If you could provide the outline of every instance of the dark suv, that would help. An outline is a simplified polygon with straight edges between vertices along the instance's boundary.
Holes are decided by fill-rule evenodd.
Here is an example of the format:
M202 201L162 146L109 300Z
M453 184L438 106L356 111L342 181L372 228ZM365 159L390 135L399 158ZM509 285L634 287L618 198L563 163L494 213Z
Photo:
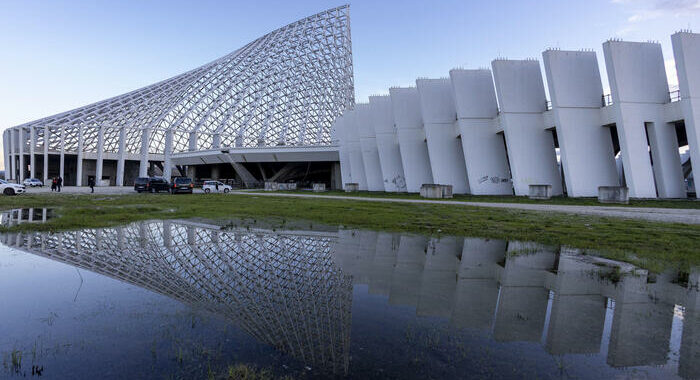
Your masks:
M169 191L170 189L170 185L168 181L164 178L160 177L140 177L135 179L134 184L134 190L140 193L144 191L152 192Z
M181 193L187 193L192 194L194 186L194 182L190 178L184 177L178 177L173 180L170 190L172 194Z

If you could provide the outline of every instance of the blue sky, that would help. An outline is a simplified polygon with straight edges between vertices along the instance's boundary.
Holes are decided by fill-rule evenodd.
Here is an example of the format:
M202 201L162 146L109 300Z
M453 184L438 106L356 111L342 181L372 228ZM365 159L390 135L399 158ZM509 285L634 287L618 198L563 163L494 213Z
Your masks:
M0 129L64 111L123 93L181 73L233 51L259 36L295 20L347 2L311 0L243 1L128 1L66 1L0 0ZM606 87L601 44L610 37L641 41L654 40L661 42L670 72L674 75L670 35L679 29L700 28L700 0L579 0L405 1L350 1L356 95L357 101L366 101L369 95L387 93L390 86L413 84L416 77L442 77L453 67L475 68L488 66L495 57L541 59L541 52L548 47L567 49L591 48L598 53Z

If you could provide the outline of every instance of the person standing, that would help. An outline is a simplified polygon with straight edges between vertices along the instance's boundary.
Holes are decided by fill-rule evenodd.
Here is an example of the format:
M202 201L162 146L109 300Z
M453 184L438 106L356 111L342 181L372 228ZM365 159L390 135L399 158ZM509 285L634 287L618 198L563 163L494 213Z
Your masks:
M62 177L59 176L57 180L57 191L60 192L61 192L61 188L62 188L63 181Z
M57 178L55 177L52 178L51 186L51 190L52 192L56 191L57 187Z
M91 177L88 181L88 185L91 189L91 193L94 193L95 181L95 179Z

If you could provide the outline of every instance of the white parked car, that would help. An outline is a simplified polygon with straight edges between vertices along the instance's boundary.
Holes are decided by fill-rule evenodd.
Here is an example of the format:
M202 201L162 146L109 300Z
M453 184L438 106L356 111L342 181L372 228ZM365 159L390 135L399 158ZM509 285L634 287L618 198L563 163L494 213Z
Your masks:
M15 183L10 183L4 180L0 180L0 193L4 194L5 195L15 195L23 193L27 192L26 191L26 189L24 185L14 184Z
M229 193L232 189L232 187L223 183L219 181L209 180L211 181L204 181L203 185L202 186L203 191L208 194L214 192L214 193L218 192Z
M27 187L43 187L43 183L41 180L34 178L28 178L24 180L23 184Z

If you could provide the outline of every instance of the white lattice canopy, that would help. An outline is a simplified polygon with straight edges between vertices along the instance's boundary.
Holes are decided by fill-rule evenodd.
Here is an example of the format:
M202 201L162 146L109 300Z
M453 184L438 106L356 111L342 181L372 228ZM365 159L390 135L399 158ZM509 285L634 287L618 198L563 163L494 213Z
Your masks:
M65 152L76 152L82 144L82 152L119 152L122 138L124 153L141 154L146 145L149 154L163 154L166 147L166 132L172 131L172 152L227 147L293 146L326 145L331 143L330 129L335 118L354 102L354 95L349 10L347 5L319 13L287 25L261 37L234 52L186 73L122 95L16 127L35 134L33 142L37 151L43 147L45 137L49 136L49 151L60 151L62 139Z

